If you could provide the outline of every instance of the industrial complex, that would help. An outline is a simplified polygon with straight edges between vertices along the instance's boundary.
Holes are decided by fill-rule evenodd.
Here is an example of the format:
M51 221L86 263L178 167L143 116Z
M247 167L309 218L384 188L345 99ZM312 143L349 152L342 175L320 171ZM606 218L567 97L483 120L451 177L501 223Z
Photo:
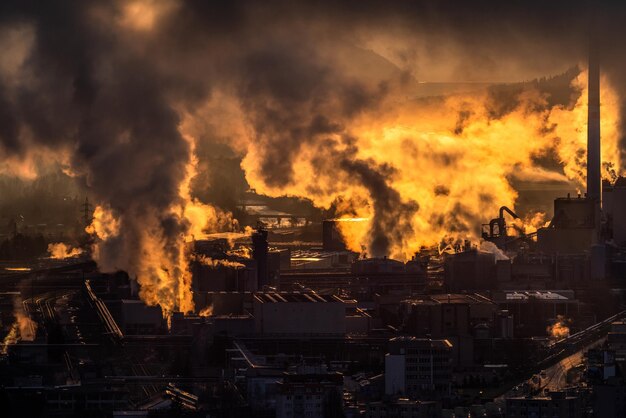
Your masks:
M558 195L543 222L525 230L520 210L505 202L489 206L501 209L477 219L466 239L442 239L437 245L422 246L403 259L394 255L391 244L379 236L411 234L403 218L419 209L387 190L374 202L376 219L339 211L299 212L303 202L279 202L250 189L239 196L231 213L211 212L216 224L229 226L229 232L191 233L187 214L203 205L186 195L181 184L157 186L176 195L173 205L163 206L170 217L159 218L152 209L133 205L133 194L117 211L135 219L157 219L158 228L135 227L112 220L106 205L93 208L87 199L71 200L73 206L81 205L79 236L72 248L51 243L50 257L33 256L44 244L23 238L36 233L52 242L62 239L63 225L27 225L23 218L12 222L0 261L0 417L251 417L306 418L321 417L410 418L626 417L626 177L602 178L600 60L593 44L588 59L586 91L586 189ZM316 132L345 141L341 150L329 147L365 186L382 182L363 168L374 160L348 158L353 141L322 116L296 133L303 136ZM349 231L370 228L370 246L359 251L350 241ZM299 119L297 112L283 117L276 109L262 113L246 102L244 108L267 119ZM261 82L236 87L252 94L268 87ZM140 237L156 237L170 246L145 245ZM376 174L397 175L393 169L379 163ZM135 175L134 167L112 182ZM290 92L282 92L285 101L297 101ZM294 185L274 179L273 187ZM314 177L333 164L306 174ZM181 163L174 171L194 171ZM142 21L137 33L153 25ZM257 175L268 167L261 165L252 171ZM440 185L436 195L451 193ZM148 109L164 120L171 116ZM498 200L496 192L481 199ZM79 77L66 83L88 83ZM294 63L289 71L305 71ZM310 191L325 184L307 184ZM174 83L169 75L158 82ZM181 82L180 90L194 88ZM451 219L431 222L453 224ZM148 182L139 188L158 187Z

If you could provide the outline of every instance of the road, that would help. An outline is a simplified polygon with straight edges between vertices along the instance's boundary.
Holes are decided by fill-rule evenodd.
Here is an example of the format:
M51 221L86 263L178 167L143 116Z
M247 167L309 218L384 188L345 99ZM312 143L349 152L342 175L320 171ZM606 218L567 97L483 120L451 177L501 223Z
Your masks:
M547 389L552 390L563 388L566 382L567 371L578 364L583 360L584 352L604 341L609 330L612 322L626 319L626 309L587 328L553 343L549 344L549 354L542 360L534 363L530 368L536 374L529 379L522 382L494 398L499 402L509 397L527 396L534 391ZM572 353L574 347L580 347L577 351ZM568 356L561 359L564 355ZM545 377L540 378L541 374Z
M541 389L552 391L560 390L566 387L567 385L566 377L569 370L583 362L584 358L584 353L590 349L603 344L606 338L604 338L587 345L575 353L565 358L553 366L546 369L545 372L545 377L541 379Z
M557 391L562 389L568 385L566 379L568 370L580 364L583 360L583 352L582 350L562 360L553 366L545 370L545 377L542 376L540 389L552 391Z
M531 392L556 391L564 389L567 385L567 373L569 370L583 362L585 353L590 349L603 344L607 337L602 338L584 346L579 350L550 367L546 368L542 373L536 375L497 398L497 400L503 402L506 398L511 397L528 396Z

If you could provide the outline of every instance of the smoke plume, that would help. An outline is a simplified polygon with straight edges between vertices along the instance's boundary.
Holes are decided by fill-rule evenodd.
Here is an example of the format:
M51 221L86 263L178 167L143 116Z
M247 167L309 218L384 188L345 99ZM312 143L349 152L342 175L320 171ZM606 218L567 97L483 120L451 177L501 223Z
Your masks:
M65 259L75 257L79 255L83 252L80 248L74 248L64 243L52 243L48 245L48 252L51 258L56 259Z
M559 340L569 336L570 332L569 324L572 322L568 319L561 315L558 315L553 324L549 325L546 330L550 337L555 340Z
M24 310L21 298L14 298L14 311L13 311L15 320L11 326L7 334L0 345L0 354L7 354L9 345L14 344L20 341L34 341L37 333L37 323L32 320Z
M53 2L7 1L0 4L0 47L5 51L0 66L0 154L4 162L0 170L31 177L38 174L33 159L38 155L59 163L87 189L98 206L90 230L98 237L93 254L102 270L124 269L141 285L141 296L150 304L160 303L166 312L192 309L187 241L204 233L236 228L232 216L192 195L191 184L198 171L198 145L229 147L240 159L247 183L258 192L272 196L297 196L311 199L317 207L336 207L338 216L369 218L367 231L346 235L350 247L373 254L407 258L422 245L439 242L442 236L473 238L476 221L506 205L513 208L518 194L511 184L514 177L539 181L559 179L584 184L585 67L590 13L586 2L508 2L494 6L493 2L318 2L218 2L163 0ZM603 160L618 173L623 165L624 67L619 43L624 6L597 4L599 22L594 27L602 48L603 87ZM565 99L535 83L522 84L505 94L471 83L441 98L420 81L511 82L558 74L581 63L581 68L567 81ZM542 160L553 160L556 170L540 165Z

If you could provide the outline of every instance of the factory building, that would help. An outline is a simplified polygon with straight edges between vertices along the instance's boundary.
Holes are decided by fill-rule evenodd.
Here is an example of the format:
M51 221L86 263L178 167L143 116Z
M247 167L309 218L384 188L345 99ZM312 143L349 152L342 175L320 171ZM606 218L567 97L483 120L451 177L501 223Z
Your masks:
M220 259L216 259L209 261L195 261L191 263L191 269L193 277L193 289L198 292L239 291L257 291L257 268L255 260L245 259L238 260Z
M470 335L474 325L493 321L497 307L492 301L485 297L477 294L438 294L434 295L425 295L419 298L402 301L401 308L403 323L403 330L414 335L423 336L430 335L434 338L453 335Z
M163 331L163 318L160 306L148 306L143 301L131 299L123 299L119 307L120 314L118 323L124 335L149 335L158 334Z
M499 309L507 311L513 318L515 329L515 335L520 337L537 336L542 336L546 334L546 328L549 323L559 317L574 319L580 315L580 302L576 299L574 290L534 290L530 291L516 290L492 292L492 301L497 304Z
M414 399L422 399L426 396L434 396L438 397L449 395L451 390L452 360L451 356L452 344L446 339L441 340L411 337L394 337L389 342L389 351L385 358L385 393L390 396L408 397Z
M616 321L611 324L611 328L608 334L607 339L608 346L615 354L615 360L619 363L626 364L626 322L622 321Z
M594 348L589 350L585 353L586 361L586 365L585 376L589 382L598 382L600 383L605 382L609 379L615 377L617 369L616 365L615 352L610 350Z
M498 260L496 264L496 275L497 289L517 289L521 288L530 289L572 288L576 289L587 288L599 283L608 277L610 264L608 262L607 257L610 251L603 245L594 245L588 250L575 253L563 254L555 253L551 254L539 253L519 253L514 259Z
M94 415L113 414L113 411L120 410L128 407L129 398L128 389L119 384L100 384L91 382L87 384L52 386L46 385L6 387L6 396L22 405L44 404L46 413L50 416L72 416L78 410L85 416Z
M365 335L371 330L373 319L366 310L359 308L356 300L323 295L310 291L308 292L194 292L194 302L197 310L205 312L216 332L223 332L230 335L279 335L286 336L304 335L329 337L334 336L342 336L346 334Z
M234 254L228 251L230 245L226 239L221 238L198 240L194 241L192 251L194 255L190 263L190 269L192 273L192 287L195 292L244 291L256 291L258 287L258 262L253 259Z
M400 308L403 331L418 337L447 338L453 345L451 354L455 367L469 366L473 363L475 334L482 333L479 337L483 336L482 328L486 328L486 336L490 337L497 308L488 298L475 294L441 294L424 296L420 298L403 301Z
M256 334L265 335L337 335L344 335L346 331L346 306L343 300L336 296L324 296L313 293L283 293L271 292L269 293L255 293L253 300L253 308Z
M609 229L612 233L610 237L616 246L626 247L626 217L623 215L626 214L626 177L619 177L613 184L605 183L603 190L603 204L602 209L607 221Z
M342 402L343 376L339 373L321 371L317 373L285 373L282 382L278 382L278 394L276 400L276 418L283 418L308 417L315 418L322 418L332 416L340 416L342 412Z
M441 403L434 401L426 401L402 399L392 401L374 402L367 403L366 407L365 418L372 418L407 417L414 418L438 418L442 416Z
M626 382L621 378L613 378L602 384L597 384L593 386L594 399L593 406L593 410L596 417L611 418L621 418L626 416Z
M492 253L482 251L475 249L453 254L445 254L444 259L444 283L448 291L453 292L464 290L472 291L476 290L491 289L495 287L496 262L496 256Z
M252 306L253 292L229 292L221 291L219 292L194 292L193 297L195 306L197 311L201 311L205 309L210 309L210 314L214 316L225 315L239 315L252 313Z
M303 269L284 271L280 273L280 288L285 290L303 286L317 291L332 288L348 289L352 296L361 300L372 300L378 294L416 292L424 290L427 275L426 268L420 260L413 259L406 263L386 258L354 259L349 269L327 268L311 270Z
M371 330L373 326L373 318L366 310L359 308L357 300L352 299L350 300L344 300L346 308L346 334L354 334L367 335Z
M291 268L291 250L288 248L283 248L279 249L271 248L268 253L268 270L270 275L273 279L281 270L287 270Z
M536 233L511 237L507 235L504 212L508 212L514 219L518 216L505 207L500 209L500 216L483 227L483 238L493 242L502 250L519 250L513 261L499 260L495 271L499 289L521 288L532 289L573 288L577 289L593 287L609 278L620 284L626 270L626 258L620 248L626 245L626 219L623 215L626 211L626 180L619 176L612 184L606 180L603 184L601 177L600 92L600 73L597 53L592 49L589 56L587 156L587 194L574 197L569 196L555 199L553 205L553 217L549 225L538 229Z
M518 397L506 399L506 418L517 418L548 417L571 418L577 418L582 416L581 399L574 396L569 396L563 392L551 392L549 396L535 397Z
M554 217L548 227L537 229L537 248L539 252L550 254L558 253L563 254L581 253L588 250L599 242L600 218L600 207L594 199L577 197L573 198L569 197L563 198L557 198L554 202Z
M542 288L554 279L554 257L550 257L542 254L519 254L513 260L507 259L497 260L496 265L496 272L497 288L525 287L529 286L533 288Z
M353 262L357 260L358 254L346 251L326 251L313 247L314 248L298 249L293 251L291 259L290 268L294 270L318 270L345 269L349 268Z

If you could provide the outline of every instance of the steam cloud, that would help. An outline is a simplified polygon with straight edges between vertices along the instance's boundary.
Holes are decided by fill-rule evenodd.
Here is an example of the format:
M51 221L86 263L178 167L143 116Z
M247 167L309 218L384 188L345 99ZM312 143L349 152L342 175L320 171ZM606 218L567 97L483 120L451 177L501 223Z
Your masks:
M7 354L9 345L17 343L19 341L35 341L37 330L37 323L32 320L24 310L21 297L16 297L14 300L14 308L13 313L15 319L8 333L0 344L0 354Z
M51 258L58 259L64 259L79 256L82 252L81 248L74 248L64 243L52 243L48 245L48 252Z
M307 196L319 206L336 206L339 215L357 215L371 219L367 235L348 237L352 247L366 246L370 254L404 257L444 233L469 234L475 218L504 204L513 206L516 196L506 177L517 171L537 177L536 158L554 151L568 178L581 181L580 132L584 105L580 80L572 100L558 105L547 103L545 95L522 91L497 110L489 93L460 98L412 100L418 80L513 81L559 72L586 59L588 8L584 2L510 2L496 6L491 2L366 2L334 4L284 2L124 1L39 2L5 0L0 7L0 46L6 52L0 64L0 156L17 171L35 155L48 155L66 165L72 174L89 188L99 206L91 230L100 237L94 253L102 270L124 269L139 281L145 301L161 304L166 311L193 309L185 241L198 233L233 227L230 217L194 199L189 190L197 165L195 144L208 140L228 145L241 156L248 183L262 194ZM604 68L614 88L626 89L625 67L608 40L618 38L624 8L608 3L597 6ZM472 159L496 160L496 152L522 146L509 161L481 165ZM623 147L615 141L607 159L618 171L624 160ZM514 145L502 145L501 132L509 132L520 137ZM536 146L528 146L528 134L541 137ZM626 100L615 104L619 112L626 113ZM434 139L427 130L445 131ZM410 127L425 124L421 132Z

